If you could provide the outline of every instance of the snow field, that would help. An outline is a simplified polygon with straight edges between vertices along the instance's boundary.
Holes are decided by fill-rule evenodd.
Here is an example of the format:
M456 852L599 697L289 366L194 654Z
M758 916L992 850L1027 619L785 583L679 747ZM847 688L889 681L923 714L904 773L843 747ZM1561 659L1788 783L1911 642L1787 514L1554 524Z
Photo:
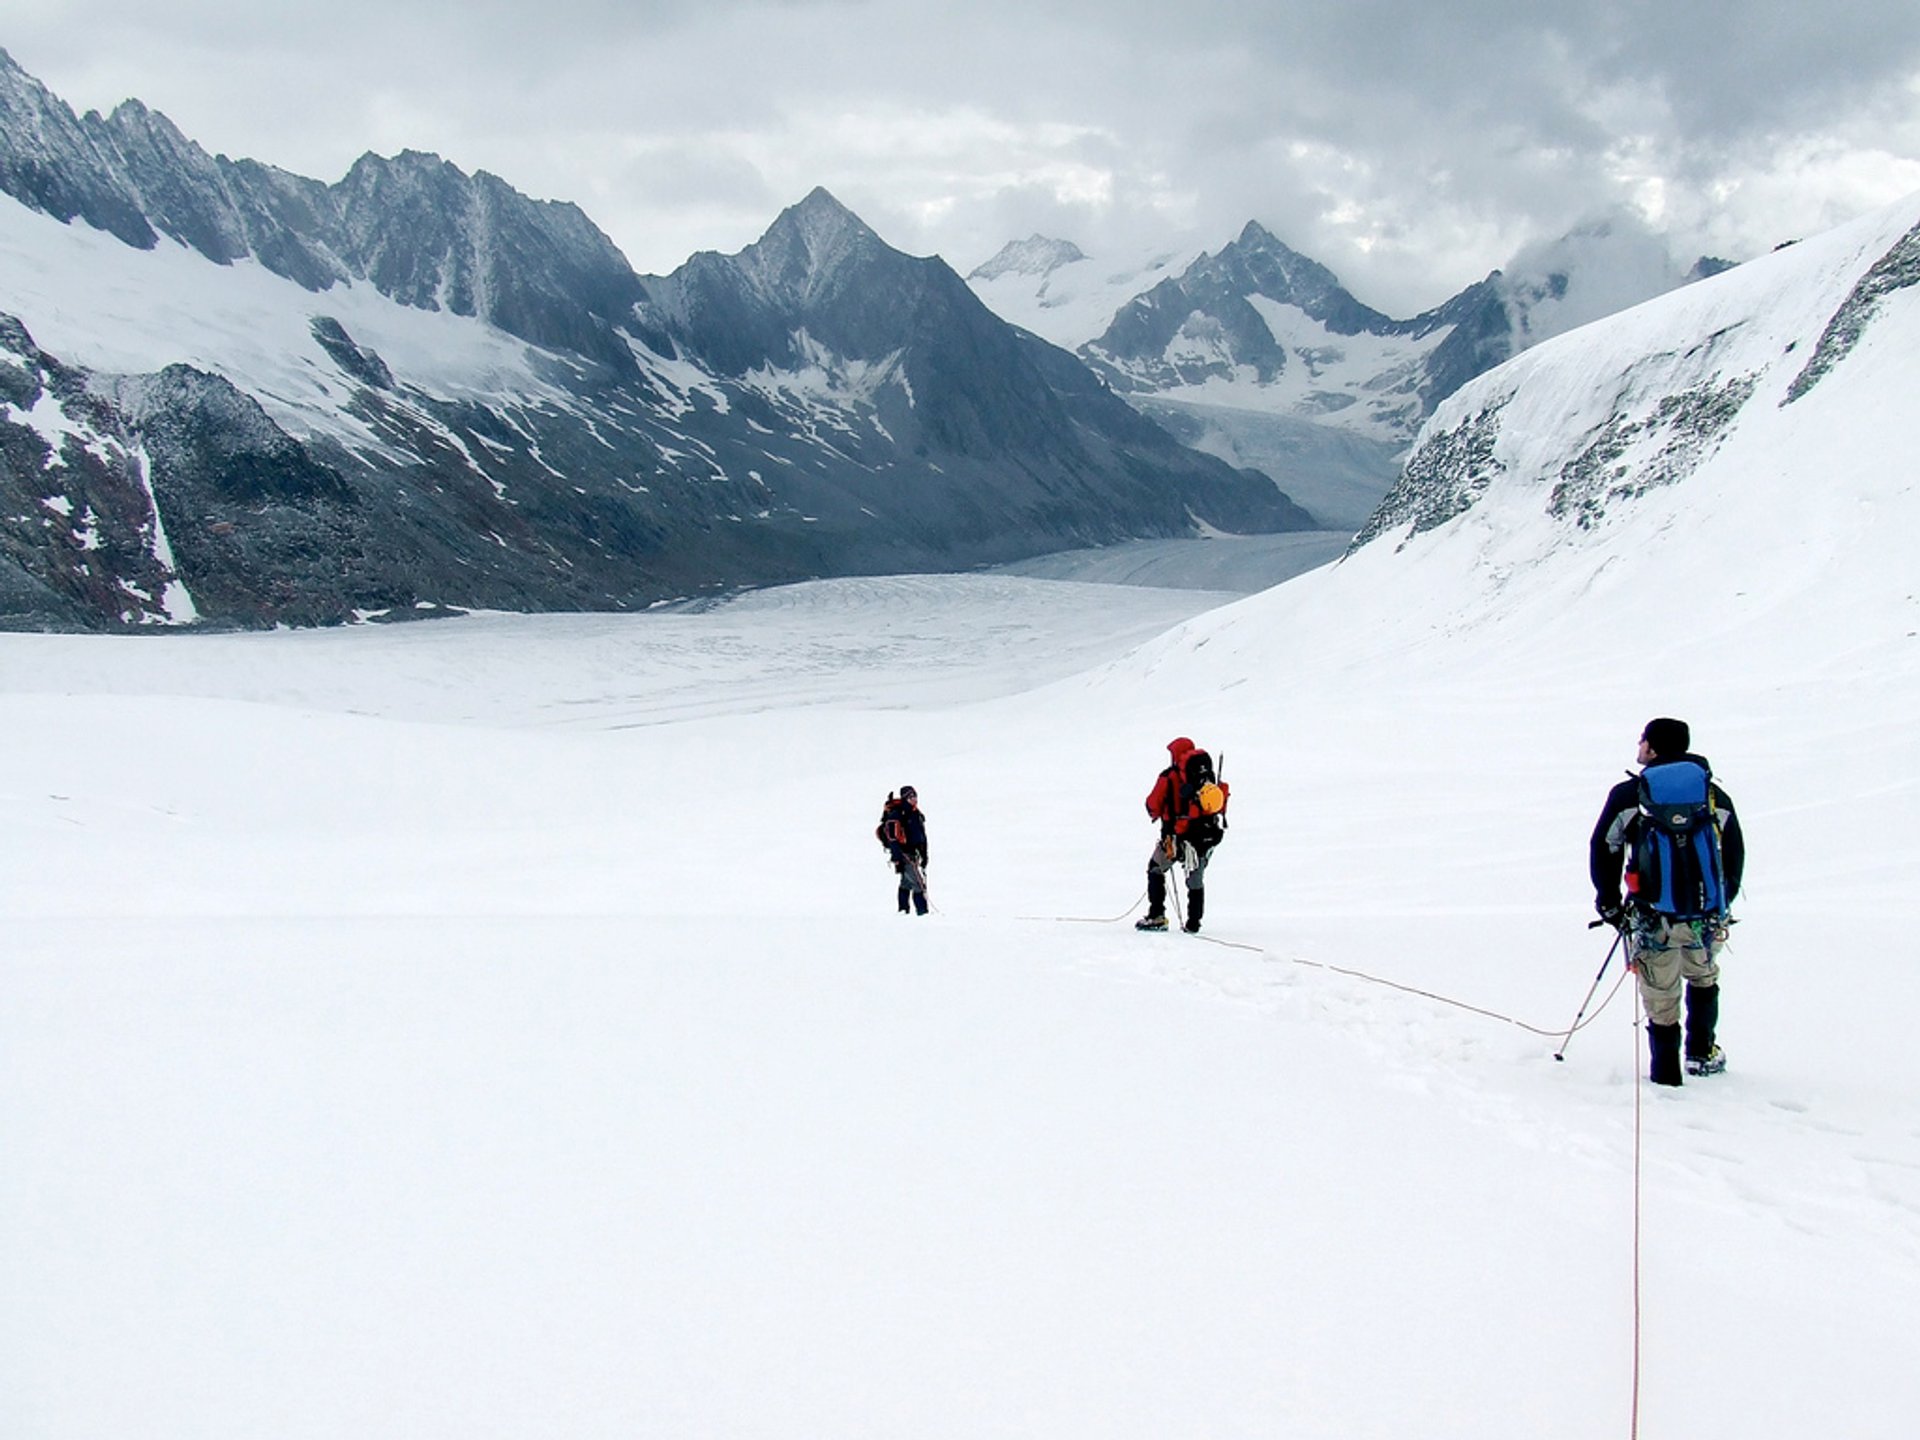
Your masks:
M468 620L315 635L5 640L7 987L0 1213L9 1247L0 1370L27 1434L726 1434L1621 1434L1630 1392L1635 1021L1625 992L1552 1063L1560 1039L1320 967L1337 964L1551 1030L1569 1023L1605 949L1586 928L1585 831L1652 700L1577 658L1516 671L1466 639L1368 646L1362 605L1356 568L1205 615L1112 665L1008 693L1129 643L1146 601L1177 621L1182 594L1027 582L1024 626L999 578L799 586L702 615ZM1729 1075L1644 1099L1644 1413L1688 1433L1794 1434L1840 1412L1854 1435L1902 1434L1917 1393L1900 1364L1920 1250L1920 1136L1912 1122L1904 892L1830 853L1860 795L1819 793L1802 751L1825 680L1755 671L1692 713L1753 834L1751 897L1726 966ZM1102 924L1140 894L1152 830L1139 803L1175 732L1224 754L1235 827L1213 865L1208 935L1251 951ZM932 817L934 917L899 919L872 828L885 791L910 780ZM1323 658L1281 612L1330 604L1354 622L1352 653ZM1910 727L1880 723L1836 776L1862 785L1908 754ZM1912 673L1877 660L1886 722L1912 703ZM1856 983L1808 984L1806 962L1839 942Z
M1613 1437L1628 1433L1636 1352L1642 1434L1905 1440L1920 1404L1911 1340L1920 1311L1920 971L1912 962L1920 792L1920 607L1908 554L1919 502L1905 436L1919 290L1894 292L1854 353L1799 402L1776 403L1858 270L1913 221L1895 213L1543 345L1459 403L1527 379L1501 436L1509 469L1464 516L1241 601L979 575L794 586L690 615L468 619L314 635L0 638L0 1423L8 1437L477 1436ZM1740 809L1752 855L1723 972L1727 1074L1667 1092L1646 1085L1630 989L1555 1052L1604 955L1584 867L1592 818L1651 715L1683 715ZM1663 348L1710 378L1758 365L1754 396L1696 471L1579 529L1545 510L1557 460L1594 422L1592 382ZM1210 747L1235 791L1202 939L1130 930L1152 831L1140 803L1175 734ZM934 916L901 920L872 830L884 794L915 783L931 819ZM1671 365L1605 402L1628 409L1680 377Z

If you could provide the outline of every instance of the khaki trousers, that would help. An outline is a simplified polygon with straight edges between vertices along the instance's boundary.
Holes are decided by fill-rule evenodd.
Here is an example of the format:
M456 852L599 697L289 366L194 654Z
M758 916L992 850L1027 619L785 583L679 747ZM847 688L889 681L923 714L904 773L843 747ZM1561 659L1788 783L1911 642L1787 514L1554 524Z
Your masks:
M1661 1026L1681 1023L1684 986L1712 987L1718 984L1717 956L1725 941L1709 922L1672 921L1663 917L1643 914L1633 917L1628 940L1629 959L1637 975L1642 1002L1649 1022Z

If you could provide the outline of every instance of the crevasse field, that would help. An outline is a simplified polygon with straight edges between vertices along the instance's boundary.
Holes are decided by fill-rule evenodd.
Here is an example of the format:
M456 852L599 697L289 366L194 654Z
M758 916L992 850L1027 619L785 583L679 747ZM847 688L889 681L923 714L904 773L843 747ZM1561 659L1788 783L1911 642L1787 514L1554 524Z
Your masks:
M1896 1440L1920 1419L1920 1045L1914 872L1920 852L1920 604L1911 555L1920 504L1905 436L1920 312L1909 289L1828 380L1788 409L1779 335L1749 324L1757 394L1707 463L1578 533L1545 518L1514 426L1511 479L1451 523L1231 604L1222 595L985 576L830 582L755 595L700 613L460 620L300 634L0 638L0 1433L25 1440L246 1437L1617 1437ZM1752 855L1723 979L1727 1074L1670 1091L1646 1087L1634 997L1603 975L1590 1024L1552 1059L1607 951L1587 925L1586 834L1647 717L1680 714L1740 807ZM1132 931L1152 830L1140 802L1177 733L1222 757L1234 797L1202 938ZM1826 266L1814 331L1885 238L1859 231L1670 296L1664 325L1701 328L1785 265ZM913 782L931 819L934 916L900 919L872 828L887 790ZM1582 331L1522 357L1537 414L1596 367ZM1647 349L1653 306L1595 330Z

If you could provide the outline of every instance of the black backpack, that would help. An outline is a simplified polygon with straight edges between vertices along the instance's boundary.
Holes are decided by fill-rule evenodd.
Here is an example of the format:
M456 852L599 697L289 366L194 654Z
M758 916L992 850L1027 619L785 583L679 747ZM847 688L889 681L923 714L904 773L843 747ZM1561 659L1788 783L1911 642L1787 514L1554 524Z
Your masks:
M1184 833L1186 838L1200 848L1210 848L1220 843L1227 825L1225 813L1229 790L1225 783L1218 780L1211 755L1203 749L1194 749L1183 762L1179 813L1189 817Z
M890 852L895 844L905 844L904 828L898 816L899 803L895 794L890 792L884 804L881 819L875 830L876 839Z

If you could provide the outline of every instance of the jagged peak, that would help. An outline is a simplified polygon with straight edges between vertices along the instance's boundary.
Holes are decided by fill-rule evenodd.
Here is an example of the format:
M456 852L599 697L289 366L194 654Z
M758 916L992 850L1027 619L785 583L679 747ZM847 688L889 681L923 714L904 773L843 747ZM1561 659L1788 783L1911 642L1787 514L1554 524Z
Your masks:
M787 209L788 213L797 212L838 216L857 221L858 217L823 186L816 185L803 199Z
M1250 220L1227 251L1251 252L1277 258L1289 274L1312 275L1317 283L1339 283L1332 271L1322 264L1292 247L1255 219Z
M152 109L137 98L130 98L117 104L107 118L108 125L122 133L140 133L163 140L172 148L194 152L204 153L199 145L184 133L165 113Z
M849 241L870 239L878 241L878 236L860 218L823 187L817 186L805 197L776 218L763 240L784 227L798 234L812 254L819 255L837 251Z
M806 299L817 293L820 287L849 263L885 247L877 234L822 186L814 188L804 199L782 211L760 240L736 257L740 269L767 295Z
M1318 318L1325 318L1327 305L1362 307L1348 295L1336 274L1324 265L1287 245L1257 220L1249 220L1237 238L1212 256L1202 256L1187 273L1226 283L1237 289L1298 306ZM1372 317L1384 323L1387 317L1368 311Z
M1290 249L1257 220L1249 220L1237 239L1237 244L1262 248L1275 247L1285 250Z
M71 115L71 108L36 77L18 64L4 48L0 46L0 93L27 98L33 103L44 106L54 106Z
M363 153L350 168L349 173L372 171L402 175L449 174L464 182L468 177L458 166L434 152L410 149L404 149L389 157L370 151Z

